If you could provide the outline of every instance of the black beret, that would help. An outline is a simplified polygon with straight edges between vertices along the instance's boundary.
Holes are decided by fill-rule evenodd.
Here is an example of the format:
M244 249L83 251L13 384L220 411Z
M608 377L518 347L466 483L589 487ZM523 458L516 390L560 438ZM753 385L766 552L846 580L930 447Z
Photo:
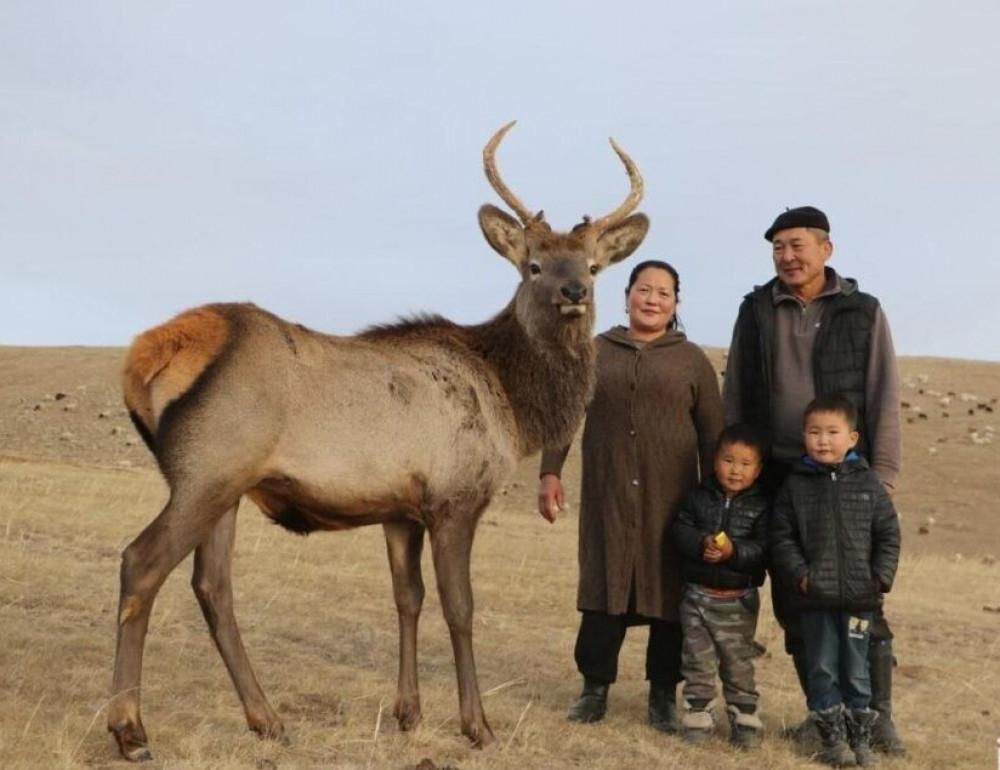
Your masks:
M829 233L830 229L828 218L821 210L811 206L803 206L794 208L788 208L777 217L769 229L765 232L764 236L767 241L772 241L775 233L781 230L800 227L820 229Z

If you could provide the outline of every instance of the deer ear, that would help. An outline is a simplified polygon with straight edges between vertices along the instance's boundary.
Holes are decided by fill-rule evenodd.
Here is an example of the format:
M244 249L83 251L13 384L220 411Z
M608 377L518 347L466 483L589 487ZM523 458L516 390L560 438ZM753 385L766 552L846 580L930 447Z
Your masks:
M481 207L478 213L479 223L484 236L493 249L513 263L519 269L527 259L527 248L523 229L519 222L497 207L488 204Z
M597 241L597 249L596 258L599 264L606 265L620 261L631 255L642 242L648 231L650 222L647 216L643 214L636 214L629 217L619 224L608 229L601 234Z

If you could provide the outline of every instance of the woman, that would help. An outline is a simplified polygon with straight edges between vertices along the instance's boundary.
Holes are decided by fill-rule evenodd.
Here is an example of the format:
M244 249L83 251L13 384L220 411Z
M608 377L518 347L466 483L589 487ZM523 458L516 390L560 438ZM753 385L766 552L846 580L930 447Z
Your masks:
M570 721L591 722L604 718L609 686L616 679L618 654L628 625L650 625L646 659L646 676L650 683L649 721L664 732L678 729L674 689L679 681L682 638L679 620L680 582L676 556L668 534L675 510L701 476L711 472L714 443L724 424L716 375L705 354L679 331L676 313L680 281L675 268L661 261L645 261L633 268L626 290L628 327L616 326L597 337L597 385L587 413L582 444L582 484L580 513L578 610L583 614L575 648L575 660L584 680L583 693L567 714ZM552 522L565 499L559 475L569 447L544 452L540 469L539 512Z

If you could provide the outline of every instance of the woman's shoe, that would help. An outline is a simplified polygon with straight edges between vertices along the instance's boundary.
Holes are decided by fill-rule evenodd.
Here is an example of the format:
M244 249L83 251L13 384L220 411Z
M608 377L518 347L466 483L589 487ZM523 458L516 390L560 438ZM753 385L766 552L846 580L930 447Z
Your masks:
M606 715L609 685L595 682L585 678L583 689L579 698L570 708L567 715L569 721L581 723L590 723L600 721Z

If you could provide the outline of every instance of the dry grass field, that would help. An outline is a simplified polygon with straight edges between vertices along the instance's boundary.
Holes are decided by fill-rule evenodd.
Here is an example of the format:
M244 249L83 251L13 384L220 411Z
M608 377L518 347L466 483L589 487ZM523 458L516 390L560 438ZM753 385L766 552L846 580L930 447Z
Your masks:
M758 637L768 650L757 667L767 736L762 750L748 756L728 747L723 729L708 747L691 747L647 728L642 670L645 629L629 632L608 720L593 726L570 726L563 715L580 688L571 653L575 636L576 522L573 508L553 526L533 513L536 461L528 460L484 516L474 548L475 646L485 708L499 742L486 751L471 750L459 731L454 669L428 557L424 559L428 593L421 625L420 668L424 721L415 732L400 734L391 715L396 673L396 616L380 527L299 539L271 524L247 502L241 507L234 572L238 618L259 678L291 735L288 746L258 740L245 729L241 708L190 589L190 559L175 571L157 598L146 649L142 708L157 767L172 768L534 768L707 767L796 768L811 763L778 735L781 727L803 717L804 706L768 606L763 609ZM116 386L121 349L0 349L0 768L124 766L104 725L113 654L119 552L160 509L167 491L122 410ZM881 761L885 768L996 768L1000 722L1000 440L991 438L1000 387L1000 364L903 358L906 468L897 502L903 521L904 555L896 588L886 604L897 637L896 720L910 747L908 758ZM573 453L567 473L567 489L576 489L579 458ZM722 353L710 351L721 370Z

